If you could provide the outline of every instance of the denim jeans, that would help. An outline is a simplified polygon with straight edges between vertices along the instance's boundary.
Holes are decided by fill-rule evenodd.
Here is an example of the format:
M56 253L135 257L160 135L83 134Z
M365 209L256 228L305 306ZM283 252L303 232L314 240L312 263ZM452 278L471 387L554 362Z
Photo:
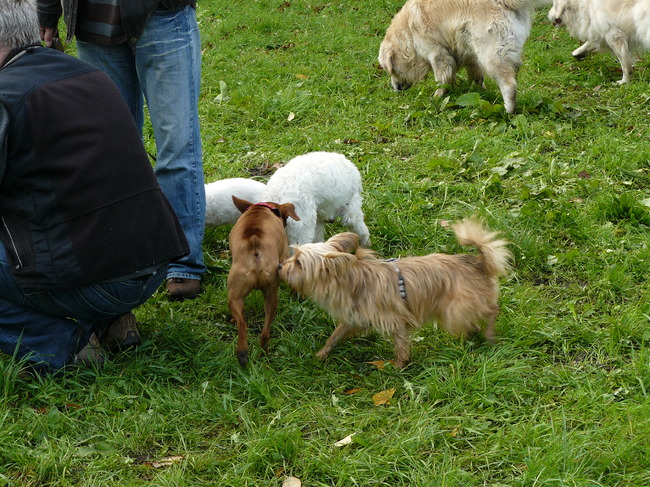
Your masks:
M0 351L10 355L16 354L18 358L24 358L44 369L56 370L72 362L76 353L86 344L92 333L100 334L110 319L128 312L143 303L156 291L165 278L166 265L149 275L139 279L116 280L74 288L43 291L23 289L19 287L11 271L4 245L0 242Z
M202 248L205 214L205 193L198 107L201 72L201 44L195 9L187 6L176 12L155 10L146 25L144 31L133 52L129 45L105 46L77 41L79 57L103 70L112 78L124 97L141 131L144 118L144 99L147 104L156 142L157 156L154 169L161 187L177 214L190 246L190 254L170 264L166 278L200 279L206 270L203 260Z

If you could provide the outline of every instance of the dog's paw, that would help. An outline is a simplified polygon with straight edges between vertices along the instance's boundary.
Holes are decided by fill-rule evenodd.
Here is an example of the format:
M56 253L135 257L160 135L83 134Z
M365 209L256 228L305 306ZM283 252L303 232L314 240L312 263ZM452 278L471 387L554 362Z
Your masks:
M322 362L325 361L329 354L329 353L330 352L323 349L316 353L316 355L317 359Z
M247 365L249 359L248 352L249 351L237 351L237 358L241 366L244 367Z

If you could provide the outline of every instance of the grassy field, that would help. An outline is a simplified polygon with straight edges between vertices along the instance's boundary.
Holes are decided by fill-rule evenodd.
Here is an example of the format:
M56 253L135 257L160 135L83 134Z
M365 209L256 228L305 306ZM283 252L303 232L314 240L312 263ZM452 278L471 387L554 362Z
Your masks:
M247 306L251 363L243 370L235 358L236 329L230 321L225 284L229 266L228 227L207 231L204 248L209 270L200 299L170 304L161 291L136 311L145 341L137 353L113 355L102 369L73 369L61 377L17 380L18 365L7 357L0 358L0 486L279 486L291 475L307 486L650 486L650 271L650 93L648 61L640 61L629 85L614 84L622 76L615 58L603 53L578 63L569 54L579 43L550 25L545 10L537 13L519 76L517 115L506 116L495 83L477 92L463 76L445 100L433 99L434 79L395 94L375 58L384 33L401 0L327 1L203 0L198 9L204 45L201 113L207 182L228 177L268 178L274 166L310 150L343 152L362 172L364 207L374 249L385 257L461 251L448 227L442 224L475 214L513 243L514 273L503 281L497 344L455 339L428 325L413 336L412 363L400 372L384 361L393 358L392 343L375 336L346 341L322 364L313 356L332 331L334 323L320 308L283 288L267 356L257 343L263 312L261 295L251 294ZM335 444L352 434L349 445ZM328 233L342 229L334 223Z

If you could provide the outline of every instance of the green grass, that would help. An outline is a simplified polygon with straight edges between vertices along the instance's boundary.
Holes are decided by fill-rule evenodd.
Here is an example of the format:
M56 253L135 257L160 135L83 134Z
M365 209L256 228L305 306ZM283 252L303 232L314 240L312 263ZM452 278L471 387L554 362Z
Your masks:
M503 281L497 346L453 338L428 325L414 336L412 363L403 371L367 363L392 358L392 345L376 335L344 342L323 365L313 357L335 325L322 310L283 288L267 356L260 351L258 338L264 311L261 296L252 293L247 303L251 364L242 370L235 357L236 330L229 317L225 283L229 267L228 227L207 231L204 248L209 270L201 298L187 303L169 303L161 292L136 311L146 343L136 353L113 355L101 370L75 369L62 376L25 381L15 378L20 366L8 357L0 358L0 486L280 486L287 475L301 478L303 486L650 486L650 293L649 289L650 77L647 60L639 62L630 85L618 87L619 67L612 55L600 54L578 63L569 54L579 44L549 24L542 10L536 15L519 78L517 115L506 116L494 82L478 92L463 77L445 100L434 99L435 84L432 78L406 92L392 93L386 74L377 67L377 51L386 28L402 1L203 1L198 5L204 46L201 109L206 180L271 173L264 169L314 149L345 153L358 166L364 179L364 207L374 249L386 256L463 251L439 220L453 221L476 214L512 242L516 271ZM374 406L372 395L396 388L389 405ZM353 443L340 448L333 444L354 432ZM170 466L153 464L173 456Z

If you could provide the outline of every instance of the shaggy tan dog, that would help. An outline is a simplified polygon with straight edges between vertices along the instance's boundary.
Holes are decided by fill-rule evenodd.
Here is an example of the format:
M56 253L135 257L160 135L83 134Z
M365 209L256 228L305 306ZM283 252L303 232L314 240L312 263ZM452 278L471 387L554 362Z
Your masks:
M529 35L531 23L530 16L535 7L549 2L542 0L408 0L391 22L379 51L379 62L391 77L391 84L394 90L403 90L424 79L431 69L439 86L434 95L443 96L446 92L447 86L455 83L456 73L462 67L466 68L469 79L482 86L485 74L496 82L502 94L506 111L512 114L516 108L517 73L522 63L523 46Z
M635 59L632 54L637 55L650 48L650 0L554 0L553 5L548 14L549 19L558 27L566 27L570 35L584 43L571 54L578 60L596 51L609 50L616 56L621 66L624 77L616 83L621 84L629 82L634 66Z
M507 273L511 256L505 240L495 240L496 233L489 233L471 219L453 226L459 243L474 246L479 250L480 256L466 254L450 255L437 253L419 257L406 257L401 259L381 260L370 250L359 248L354 255L346 252L354 251L358 244L358 237L351 232L336 235L324 243L293 246L294 254L280 265L279 276L294 290L319 304L340 323L316 357L323 361L340 340L358 331L365 332L376 331L393 339L395 351L395 366L401 369L410 359L410 333L428 322L437 321L443 329L455 336L480 331L479 322L485 320L485 340L492 342L495 335L495 324L499 309L497 302L499 293L497 277Z

